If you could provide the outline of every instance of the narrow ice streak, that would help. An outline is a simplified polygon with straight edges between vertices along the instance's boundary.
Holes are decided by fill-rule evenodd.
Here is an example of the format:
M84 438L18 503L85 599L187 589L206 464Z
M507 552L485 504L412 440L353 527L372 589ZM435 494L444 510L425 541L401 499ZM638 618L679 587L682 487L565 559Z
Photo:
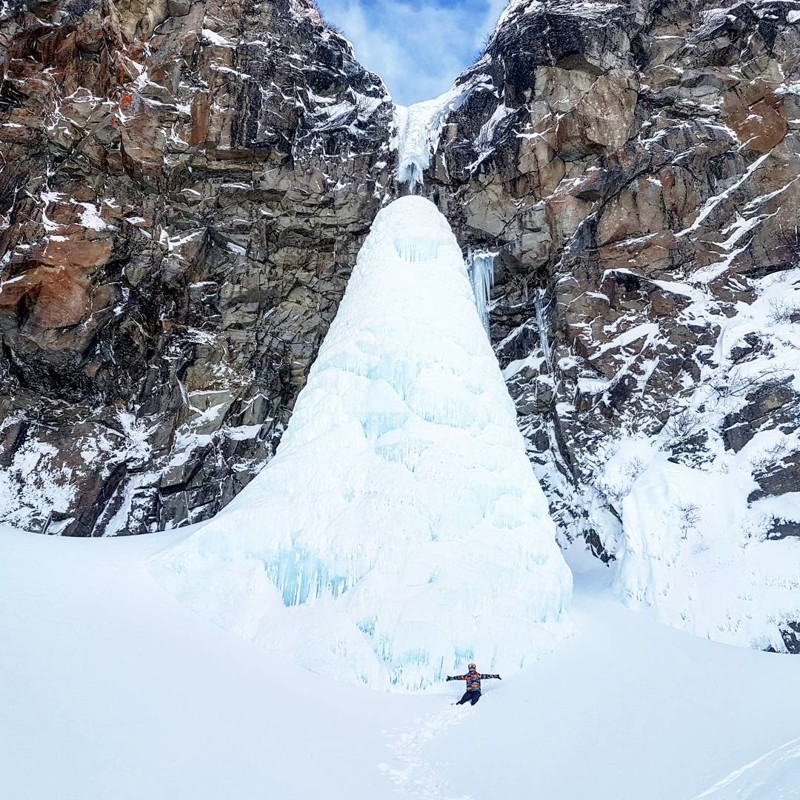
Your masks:
M541 349L548 365L552 369L552 355L548 333L548 326L546 316L546 310L544 304L544 300L545 290L539 288L535 300L535 308L537 324Z
M485 250L469 251L467 260L468 272L472 286L477 311L486 331L490 336L489 304L494 283L494 273L497 253Z
M552 646L553 636L565 633L573 578L555 542L555 527L527 457L513 406L477 312L460 250L446 220L428 200L408 195L380 211L361 250L341 306L308 377L276 456L224 511L179 546L159 556L151 566L159 582L195 610L267 648L287 651L301 664L319 673L379 688L421 689L475 658L485 670L511 672Z

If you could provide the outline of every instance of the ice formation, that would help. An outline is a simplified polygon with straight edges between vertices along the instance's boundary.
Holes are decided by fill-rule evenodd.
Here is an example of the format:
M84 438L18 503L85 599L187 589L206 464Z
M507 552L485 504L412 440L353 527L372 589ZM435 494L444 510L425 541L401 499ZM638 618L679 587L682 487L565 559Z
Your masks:
M641 472L622 501L623 545L617 553L616 593L631 607L651 607L660 621L700 636L734 645L785 651L780 624L784 618L796 619L800 609L800 549L794 541L767 541L759 532L761 515L794 516L800 515L800 491L750 505L746 499L753 485L750 476L730 458L731 471L724 473L674 463L644 440L625 443L620 454L627 453L628 461L617 456L609 461L608 472L626 468L632 453L639 452L637 464Z
M480 73L463 84L456 85L447 92L436 98L416 103L410 106L395 106L395 117L394 122L395 134L392 145L398 152L396 178L399 183L407 185L412 191L423 181L423 174L429 167L432 156L441 137L442 130L449 115L460 107L471 91L480 86L491 87L491 77Z
M548 506L527 459L514 408L477 312L461 251L444 217L425 199L409 195L380 211L364 244L336 318L322 346L275 458L226 509L178 547L159 556L151 566L160 582L197 611L271 649L288 650L299 663L318 672L380 688L420 689L475 658L484 670L511 672L549 647L553 635L564 634L573 578L558 549Z
M467 262L469 275L473 290L477 311L488 336L490 334L489 311L489 305L492 288L494 284L494 272L497 253L484 250L469 251Z

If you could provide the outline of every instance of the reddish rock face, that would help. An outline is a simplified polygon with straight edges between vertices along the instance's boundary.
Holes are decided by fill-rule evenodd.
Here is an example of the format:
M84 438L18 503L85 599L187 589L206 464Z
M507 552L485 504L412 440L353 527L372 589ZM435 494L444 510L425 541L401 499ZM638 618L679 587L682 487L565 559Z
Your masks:
M726 113L725 121L735 132L741 143L742 149L758 153L768 153L782 141L789 131L789 123L786 117L782 98L776 96L775 91L781 84L768 84L758 81L752 83L736 86L726 93L723 100L723 106Z
M188 143L192 146L196 146L204 144L208 138L211 113L211 98L209 94L203 93L195 95L192 101L191 112L191 131Z
M0 306L13 307L25 299L32 307L29 320L38 328L58 328L74 326L86 318L90 308L87 290L88 284L86 278L79 268L63 266L55 267L37 267L30 270L13 283L5 286L0 299Z

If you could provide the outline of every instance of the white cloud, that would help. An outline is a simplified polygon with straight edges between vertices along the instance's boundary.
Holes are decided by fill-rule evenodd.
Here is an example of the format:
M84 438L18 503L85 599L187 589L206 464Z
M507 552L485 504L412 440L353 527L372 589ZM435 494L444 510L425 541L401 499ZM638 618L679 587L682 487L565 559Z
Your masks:
M450 6L425 1L413 4L394 0L317 0L327 21L337 26L354 45L357 58L365 67L381 76L397 102L406 104L434 97L446 91L460 72L471 64L481 51L483 42L506 3L505 0L466 0Z

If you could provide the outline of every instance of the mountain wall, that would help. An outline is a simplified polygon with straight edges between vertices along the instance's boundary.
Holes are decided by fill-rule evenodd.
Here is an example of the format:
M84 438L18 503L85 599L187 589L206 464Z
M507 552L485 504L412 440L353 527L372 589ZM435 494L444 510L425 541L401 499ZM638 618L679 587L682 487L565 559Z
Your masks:
M800 241L800 2L649 2L620 3L517 0L509 4L480 62L458 79L464 93L442 128L427 182L464 242L501 252L491 332L535 462L565 540L583 535L602 558L627 560L621 573L637 573L619 588L632 603L674 605L674 623L726 641L797 651L800 608L788 595L761 597L767 583L798 593L798 569L785 573L778 563L798 563L797 550L770 542L800 536ZM746 594L757 595L780 624L767 639L748 630L746 602L736 622L697 622L704 589L681 584L681 575L700 573L710 587L725 571L731 610ZM633 490L647 484L661 483L662 492L648 495L650 519L639 542L631 538L642 499ZM665 541L686 542L683 552L660 550L646 534L663 526Z

